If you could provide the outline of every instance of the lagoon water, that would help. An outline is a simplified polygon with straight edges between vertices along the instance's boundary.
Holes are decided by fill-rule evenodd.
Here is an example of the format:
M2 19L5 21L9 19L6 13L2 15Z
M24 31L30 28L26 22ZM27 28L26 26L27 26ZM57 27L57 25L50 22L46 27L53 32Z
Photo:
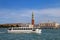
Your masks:
M34 33L36 34L32 33L24 33L26 34L22 33L18 34L14 33L16 34L12 33L7 33L7 28L0 28L0 40L60 40L60 29L42 29L42 33L40 34L38 34Z

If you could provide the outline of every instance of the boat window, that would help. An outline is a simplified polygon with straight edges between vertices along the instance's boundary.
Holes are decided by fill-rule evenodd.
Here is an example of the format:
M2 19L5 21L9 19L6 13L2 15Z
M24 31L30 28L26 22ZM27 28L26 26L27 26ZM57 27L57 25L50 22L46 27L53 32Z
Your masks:
M13 30L32 30L32 28L13 28Z

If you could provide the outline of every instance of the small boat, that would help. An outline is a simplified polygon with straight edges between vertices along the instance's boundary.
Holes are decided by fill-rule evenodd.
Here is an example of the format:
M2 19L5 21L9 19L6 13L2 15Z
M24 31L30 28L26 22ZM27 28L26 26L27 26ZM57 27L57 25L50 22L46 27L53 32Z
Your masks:
M41 33L41 29L38 29L26 27L13 27L8 29L8 33Z

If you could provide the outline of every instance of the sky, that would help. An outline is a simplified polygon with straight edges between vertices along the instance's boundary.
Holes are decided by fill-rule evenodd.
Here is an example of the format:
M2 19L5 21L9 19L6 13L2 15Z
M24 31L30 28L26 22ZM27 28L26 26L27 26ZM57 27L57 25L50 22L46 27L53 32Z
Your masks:
M11 23L31 23L32 13L33 10L34 14L35 23L48 22L49 19L51 22L56 22L60 23L60 0L0 0L0 24Z

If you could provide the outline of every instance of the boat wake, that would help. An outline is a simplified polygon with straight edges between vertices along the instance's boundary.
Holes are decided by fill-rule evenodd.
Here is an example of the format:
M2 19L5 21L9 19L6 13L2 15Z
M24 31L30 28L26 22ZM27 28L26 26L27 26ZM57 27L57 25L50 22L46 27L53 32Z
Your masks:
M38 34L43 33L41 31L43 30L39 29L36 29L36 33L40 33Z

